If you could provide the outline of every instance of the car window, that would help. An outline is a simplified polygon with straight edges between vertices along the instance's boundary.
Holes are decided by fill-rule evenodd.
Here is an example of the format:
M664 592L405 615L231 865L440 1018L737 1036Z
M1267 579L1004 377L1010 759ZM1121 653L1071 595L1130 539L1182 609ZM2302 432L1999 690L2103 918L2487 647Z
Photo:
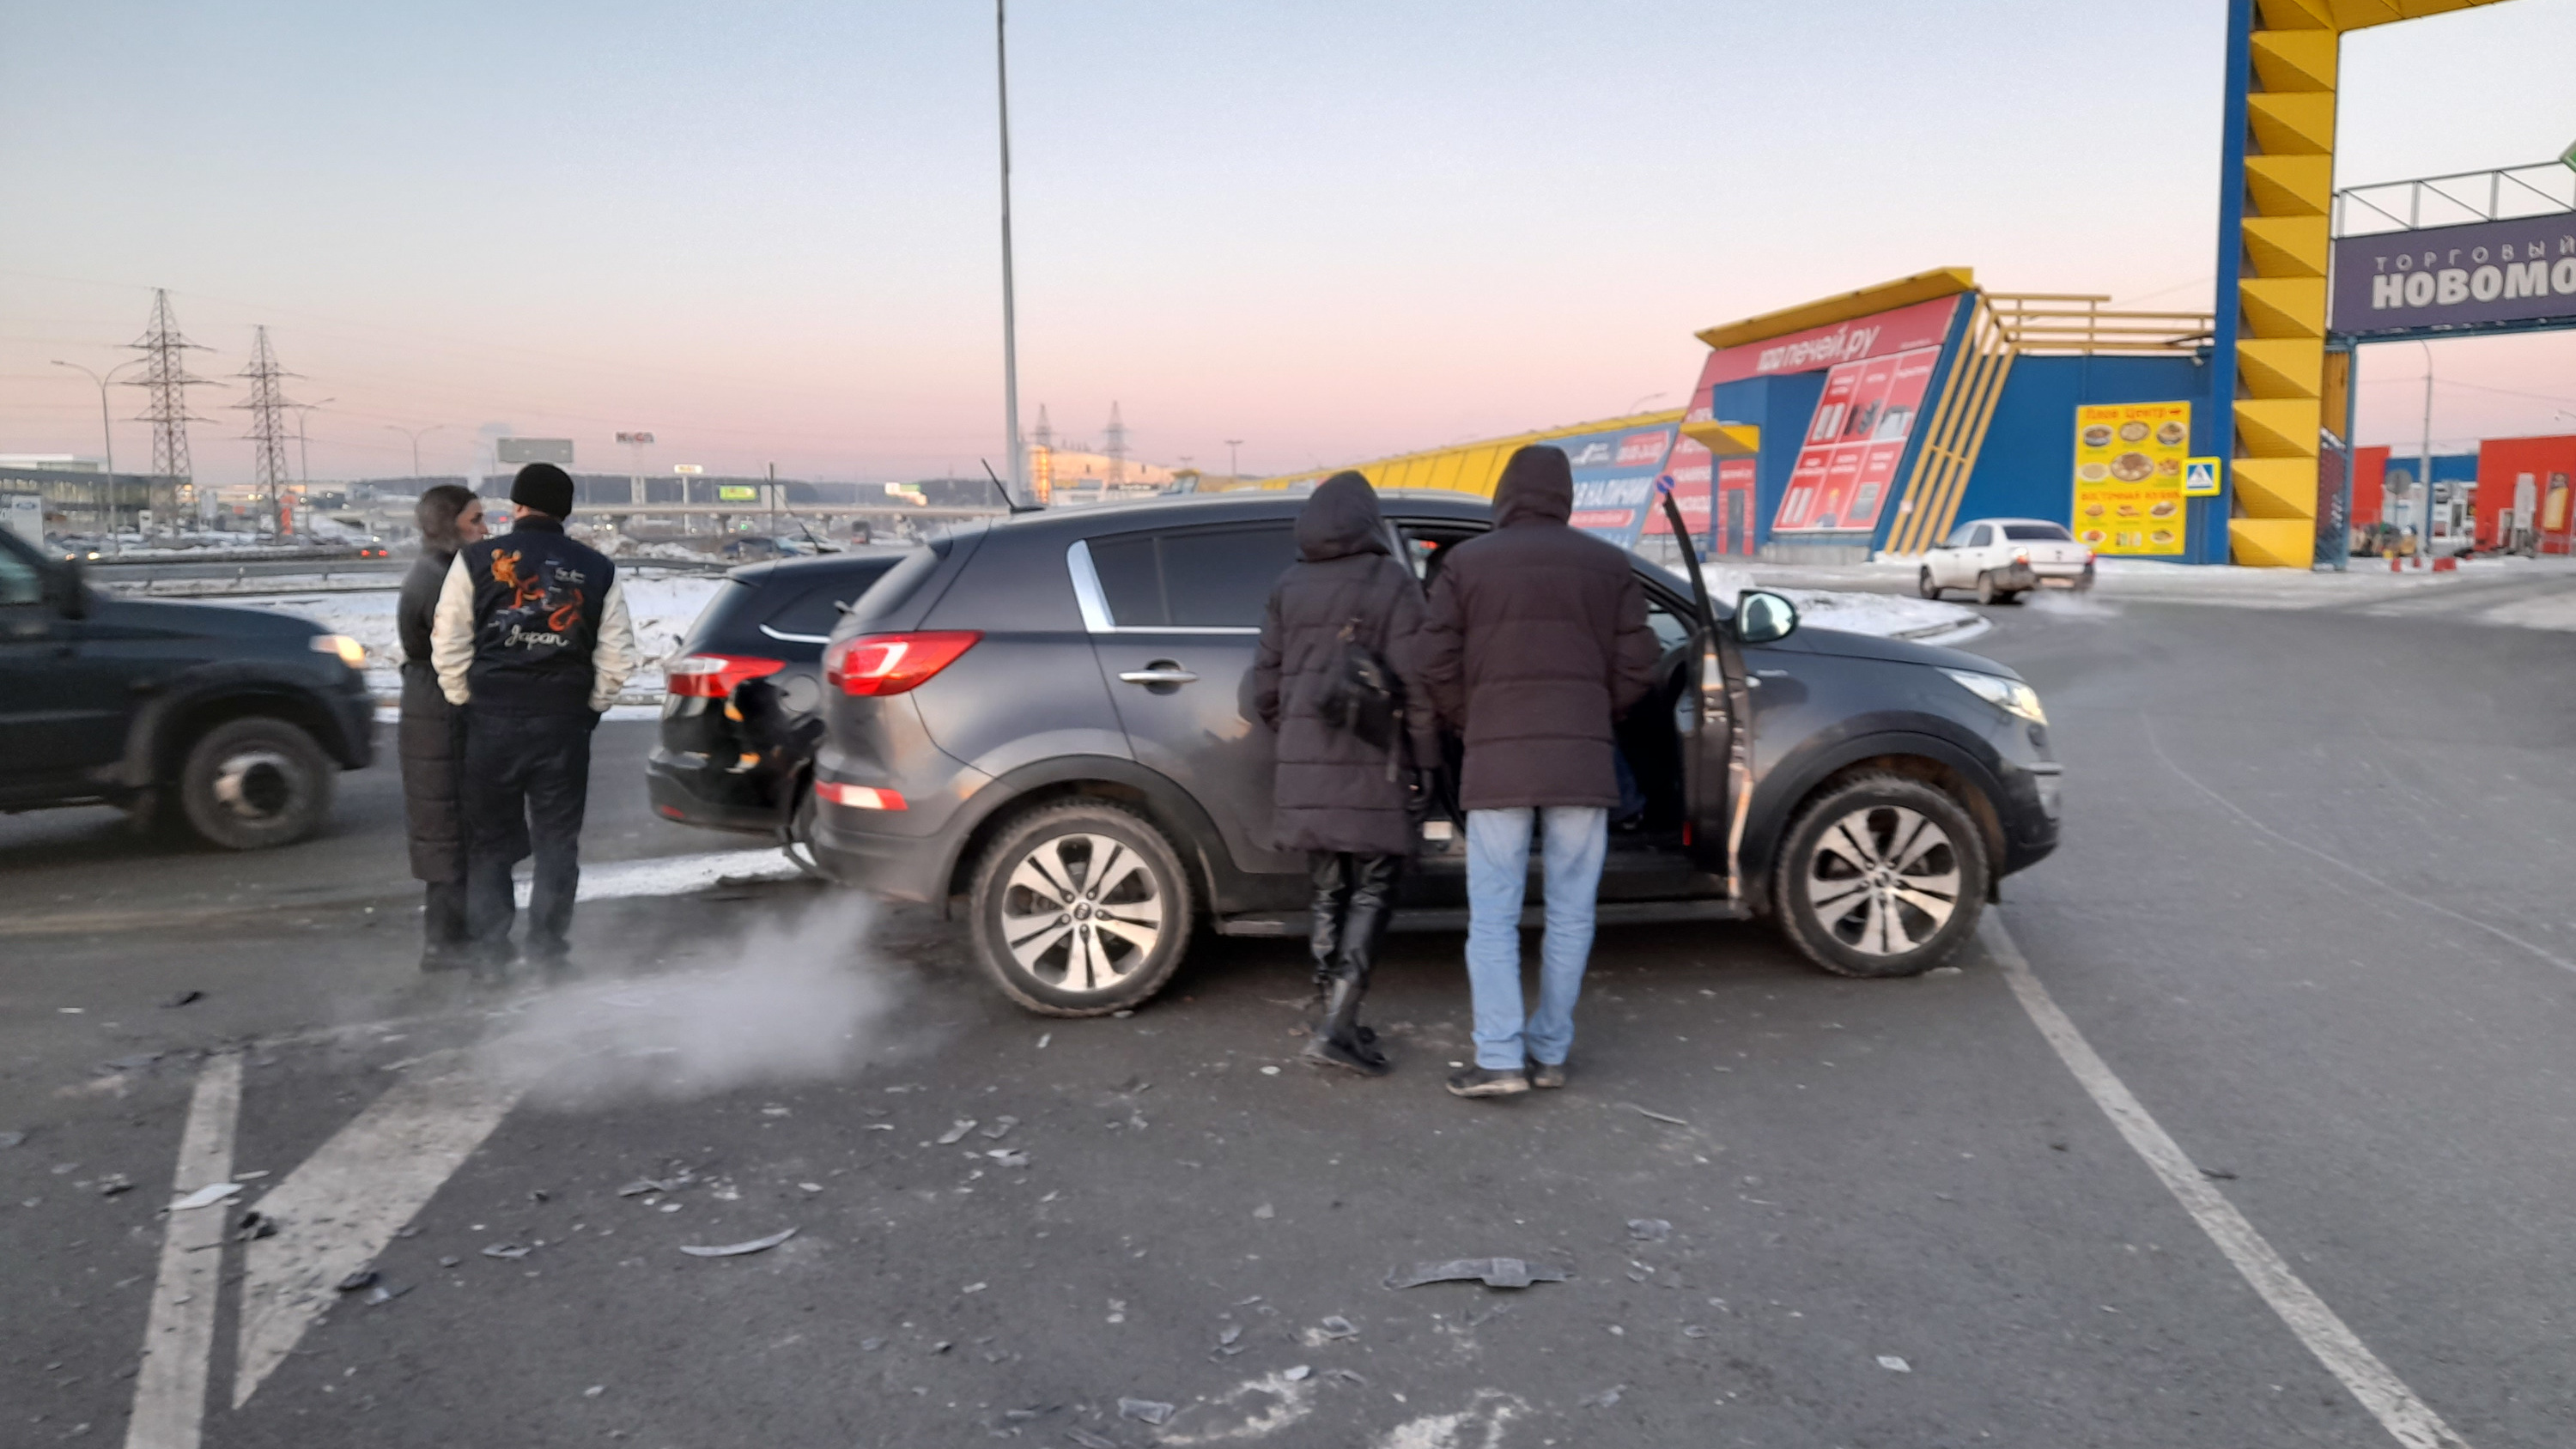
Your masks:
M828 636L841 619L841 605L853 603L894 564L892 558L863 569L835 570L831 581L806 588L771 613L766 622L769 628L780 632L813 636Z
M1273 586L1297 557L1292 528L1283 525L1233 530L1168 534L1161 538L1161 558L1165 596L1173 625L1181 627L1259 627Z
M1295 557L1293 530L1286 524L1255 527L1127 535L1089 541L1092 564L1116 627L1258 628L1272 587Z
M1969 546L1969 540L1974 528L1974 524L1962 524L1955 529L1942 546L1950 548L1964 548Z
M1648 604L1648 622L1658 641L1659 648L1667 651L1686 643L1692 632L1685 621L1650 597Z
M2011 541L2072 541L2066 529L2052 523L2038 522L2003 525L2005 538Z
M1992 542L1992 530L1990 526L1981 524L1975 527L1968 546L1973 547L1983 547Z
M0 606L38 604L43 602L43 575L33 564L11 549L0 549Z

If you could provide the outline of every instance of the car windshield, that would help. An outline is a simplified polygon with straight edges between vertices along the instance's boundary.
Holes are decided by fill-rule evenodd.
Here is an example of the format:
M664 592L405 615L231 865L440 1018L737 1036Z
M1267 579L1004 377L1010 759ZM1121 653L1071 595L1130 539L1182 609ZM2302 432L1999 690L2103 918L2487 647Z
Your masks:
M2065 528L2052 523L2038 522L2034 523L2014 523L2003 525L2004 536L2010 541L2071 541L2071 536Z

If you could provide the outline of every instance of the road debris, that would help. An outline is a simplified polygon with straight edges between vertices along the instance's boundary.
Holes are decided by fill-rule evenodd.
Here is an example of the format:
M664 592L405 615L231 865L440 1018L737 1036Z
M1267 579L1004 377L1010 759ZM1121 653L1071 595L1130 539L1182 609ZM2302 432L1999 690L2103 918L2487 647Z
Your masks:
M530 1255L532 1250L527 1246L511 1243L498 1243L484 1246L480 1251L482 1255L490 1258L513 1261L523 1259Z
M1030 1164L1029 1154L1024 1151L1014 1150L989 1150L984 1155L1005 1167L1024 1168Z
M378 1283L367 1290L360 1301L367 1306L380 1306L390 1302L412 1291L412 1284L392 1288Z
M1310 1366L1300 1364L1285 1370L1281 1376L1287 1382L1301 1382L1310 1376L1312 1371Z
M2230 1170L2207 1168L2199 1168L2201 1175L2206 1179L2216 1181L2233 1181L2238 1180L2238 1174Z
M1357 1336L1359 1331L1348 1319L1338 1315L1324 1317L1320 1322L1319 1327L1324 1336L1329 1339L1344 1339Z
M1632 1239L1643 1242L1663 1242L1671 1236L1672 1225L1668 1220L1639 1218L1628 1220L1626 1225Z
M1237 1343L1243 1332L1243 1328L1239 1325L1230 1325L1220 1334L1219 1346L1231 1346Z
M682 1245L679 1251L697 1257L731 1257L761 1252L785 1242L796 1235L798 1228L790 1227L764 1237L727 1245L717 1246Z
M1625 1385L1615 1385L1610 1388L1579 1400L1580 1406L1591 1408L1606 1408L1614 1406L1620 1401Z
M1330 1377L1342 1380L1360 1387L1366 1387L1369 1381L1357 1372L1348 1368L1336 1368L1330 1371Z
M356 1292L376 1285L379 1278L378 1272L370 1267L350 1272L335 1285L335 1291L343 1293Z
M1121 1417L1156 1426L1166 1423L1175 1412L1175 1405L1164 1402L1142 1400L1122 1397L1118 1401L1118 1407Z
M1902 1357L1891 1355L1878 1355L1876 1359L1877 1364L1884 1369L1895 1372L1904 1373L1911 1373L1910 1363Z
M1013 1116L1003 1115L982 1129L981 1135L988 1139L997 1140L1005 1136L1018 1124L1019 1120Z
M956 1119L949 1130L934 1140L941 1146L954 1145L959 1142L978 1125L976 1119Z
M1083 1449L1121 1449L1117 1442L1089 1432L1077 1426L1067 1426L1066 1436Z
M245 1212L236 1223L232 1236L236 1242L247 1242L274 1236L279 1228L276 1219L255 1210Z
M1051 1032L1041 1034L1036 1043L1036 1049L1042 1050L1046 1048L1051 1040Z
M696 1176L692 1170L684 1168L667 1179L640 1178L618 1189L619 1197L632 1197L655 1193L668 1193L695 1182Z
M242 1191L242 1184L228 1181L208 1184L169 1203L169 1210L174 1212L199 1209L226 1200Z
M1684 1323L1682 1327L1682 1338L1708 1338L1708 1330L1695 1323Z
M202 990L186 989L162 1000L159 1004L163 1009L174 1009L184 1007L204 998L205 994Z
M443 1255L438 1260L439 1265L444 1268L453 1268L461 1265L461 1257L450 1255Z
M1404 1289L1435 1282L1480 1280L1490 1288L1517 1289L1541 1282L1566 1282L1571 1276L1570 1269L1511 1257L1422 1262L1408 1269L1393 1270L1383 1283L1387 1288Z
M1270 1220L1275 1218L1275 1208L1270 1204L1265 1203L1256 1207L1251 1215L1258 1220Z
M96 1189L101 1197L114 1197L131 1190L134 1184L121 1173L111 1175L96 1183Z
M1653 1121L1675 1126L1688 1127L1692 1125L1684 1119L1650 1110L1634 1103L1622 1102L1615 1104L1618 1108L1629 1111Z

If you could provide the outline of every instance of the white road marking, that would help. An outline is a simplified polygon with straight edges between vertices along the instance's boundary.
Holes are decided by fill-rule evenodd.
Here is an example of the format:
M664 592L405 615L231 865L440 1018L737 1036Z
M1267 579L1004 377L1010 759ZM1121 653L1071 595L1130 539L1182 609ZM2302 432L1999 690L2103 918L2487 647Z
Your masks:
M200 1444L222 1264L221 1248L230 1214L218 1210L168 1213L165 1241L150 1309L125 1449L195 1449ZM196 1080L178 1154L174 1191L179 1194L229 1180L242 1082L242 1057L235 1052L209 1057Z
M2342 859L2274 830L2184 769L2163 749L2150 716L2139 716L2154 754L2174 773L2263 836L2336 867L2368 883L2384 895L2393 896L2483 932L2565 970L2576 973L2576 962L2462 912L2403 890ZM2359 898L2377 900L2357 892L2346 891Z
M401 1080L260 1200L257 1209L280 1224L277 1235L250 1243L244 1272L233 1406L240 1408L289 1354L316 1317L337 1297L334 1284L370 1263L499 1124L520 1096L521 1085L488 1081L462 1071Z
M795 878L801 871L777 849L719 851L681 856L656 857L583 867L576 899L581 902L683 894L730 881L769 881ZM517 903L524 909L530 902L531 884L525 879L516 882Z
M2209 1182L2096 1053L2043 987L2002 924L1999 912L1989 910L1979 925L1979 939L2039 1031L2132 1147L2241 1274L2309 1350L2400 1443L2411 1449L2469 1449L2463 1441L2368 1349L2330 1307L2301 1280L2248 1220Z

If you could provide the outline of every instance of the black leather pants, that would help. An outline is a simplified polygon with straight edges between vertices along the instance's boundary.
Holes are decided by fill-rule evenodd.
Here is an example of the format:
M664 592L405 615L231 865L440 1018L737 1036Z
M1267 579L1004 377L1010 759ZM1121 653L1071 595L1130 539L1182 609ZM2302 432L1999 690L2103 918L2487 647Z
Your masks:
M1404 861L1402 856L1317 852L1309 854L1312 887L1310 950L1319 994L1334 979L1347 980L1364 989L1391 921Z

